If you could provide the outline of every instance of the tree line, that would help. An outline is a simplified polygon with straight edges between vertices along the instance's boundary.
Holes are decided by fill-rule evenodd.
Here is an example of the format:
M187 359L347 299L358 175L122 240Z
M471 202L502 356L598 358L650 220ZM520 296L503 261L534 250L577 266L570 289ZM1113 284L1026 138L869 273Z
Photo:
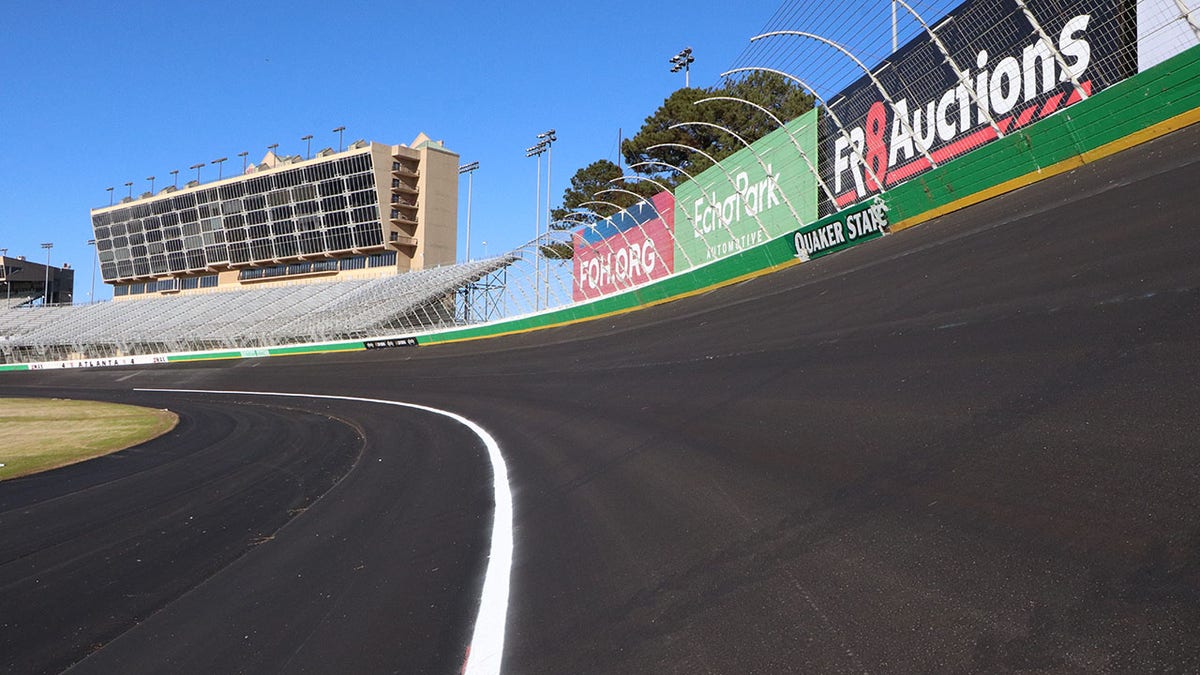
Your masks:
M787 79L775 73L759 71L735 81L727 80L719 86L682 88L672 93L654 113L647 117L637 133L621 143L620 152L628 168L636 177L621 182L622 168L608 159L597 160L575 172L558 208L552 210L550 228L561 230L572 229L607 218L665 189L671 190L746 146L741 141L716 127L725 127L749 144L780 127L778 123L758 108L742 101L748 101L768 110L785 123L813 109L814 98ZM543 255L554 258L571 258L570 246L560 244L543 247ZM609 192L596 197L598 191L617 186L626 192ZM587 203L595 200L610 202L616 207Z

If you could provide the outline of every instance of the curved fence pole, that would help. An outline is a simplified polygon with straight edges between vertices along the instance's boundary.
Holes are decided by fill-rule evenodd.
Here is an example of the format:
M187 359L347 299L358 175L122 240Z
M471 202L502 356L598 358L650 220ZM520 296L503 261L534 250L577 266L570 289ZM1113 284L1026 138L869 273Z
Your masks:
M628 213L627 209L613 202L599 199L594 199L587 202L581 202L581 206L592 204L608 206L618 210L614 215L621 213ZM625 244L627 249L632 249L632 244L626 236L624 230L618 229L617 234ZM594 223L588 227L599 234L600 233ZM609 252L612 252L612 246L608 245ZM603 220L611 220L611 216ZM618 287L621 285L614 283Z
M610 201L595 198L593 194L593 199L586 202L581 202L580 206L593 205L603 205L617 210L613 215L606 218L602 218L599 220L611 220L613 216L623 213L628 213L626 208ZM631 244L624 233L626 231L618 229L617 233L628 248ZM599 233L596 223L593 223L591 229ZM600 194L599 190L596 194Z
M784 191L778 185L776 175L772 172L759 153L753 148L751 144L739 135L721 125L707 122L683 122L671 126L672 129L684 126L697 125L711 127L729 134L739 141L752 153L760 167L773 185L779 192L797 224L800 228L805 225Z
M592 222L583 224L587 229L591 230L599 236L601 236L595 222ZM580 282L581 293L584 297L585 301L595 299L588 294L588 289ZM599 291L595 298L603 297L604 293ZM610 245L609 250L610 256L612 252L611 246ZM581 264L581 272L583 266Z
M734 73L760 71L774 73L797 82L800 86L811 93L822 105L825 112L833 121L843 139L847 142L848 148L863 167L870 179L882 190L882 185L876 173L864 158L859 147L847 133L844 125L825 99L821 97L817 91L798 77L780 70L758 66L747 66L730 70L722 73L720 77L726 77ZM835 199L834 204L838 204Z
M843 46L833 41L818 35L802 31L786 30L768 32L751 38L751 43L760 39L776 36L786 35L810 38L832 47L848 57L864 71L894 111L898 110L896 104L873 72L856 56ZM908 133L932 167L938 167L937 162L933 159L924 143L915 132L908 120L906 115L897 115ZM880 185L878 189L883 190L884 186Z
M748 200L743 193L737 186L736 182L720 162L704 151L684 144L674 143L662 143L647 147L651 150L664 147L673 147L698 153L710 160L714 166L718 167L727 180L733 188L736 195L740 197L744 208L749 206ZM751 215L765 238L770 239L769 233L758 216L757 210Z
M592 205L604 205L616 209L614 216L621 213L627 213L627 209L613 202L599 199L594 199L589 201L580 203L581 206ZM624 230L618 229L617 233L625 244L629 248L632 244L625 235ZM599 234L599 231L594 222L590 228ZM600 219L603 220L611 220L612 216Z
M1089 97L1077 77L1067 65L1064 57L1054 44L1024 0L1014 0L1041 39L1046 43L1059 66L1068 77L1081 100Z
M630 168L653 165L662 166L675 171L685 176L697 186L711 208L718 209L719 207L697 179L685 170L665 162L657 160L648 160L642 162L631 164ZM683 210L694 230L700 235L699 237L704 244L710 258L715 259L715 251L704 236L703 232L698 229L697 225L685 208ZM715 220L726 230L732 241L736 241L736 236L723 218L719 217Z
M834 195L828 185L823 179L807 154L783 121L765 107L745 99L729 96L713 96L693 102L694 105L711 101L724 100L738 102L751 106L762 112L772 119L785 133L798 153L802 157L809 169L820 185L831 203L835 201Z
M662 190L672 194L672 201L674 201L674 191L664 185L660 182L644 176L626 174L622 176L608 181L611 184L618 181L633 180L648 182ZM678 211L683 214L688 223L696 230L696 224L688 210L676 207ZM704 245L709 259L711 259L714 253L712 248L704 237L701 235L700 240ZM673 238L677 239L673 233Z
M654 211L662 222L666 225L666 219L664 215L651 200L643 196L628 190L621 188L611 187L596 192L597 195L609 192L618 192L632 196L649 205ZM689 267L694 266L692 261L686 250L680 249L688 263ZM637 227L648 240L652 240L640 223ZM674 232L669 232L671 237L673 246L675 241Z
M893 0L901 5L915 18L932 40L953 70L960 83L978 110L983 112L990 125L996 133L998 138L1002 138L1004 134L993 117L989 108L980 101L974 87L971 84L965 73L957 64L944 44L923 18L910 6L906 0Z

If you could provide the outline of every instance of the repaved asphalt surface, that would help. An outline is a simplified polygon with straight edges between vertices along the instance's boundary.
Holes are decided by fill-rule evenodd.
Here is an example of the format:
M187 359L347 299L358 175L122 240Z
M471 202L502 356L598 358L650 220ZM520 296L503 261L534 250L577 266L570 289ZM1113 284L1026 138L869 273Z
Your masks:
M660 307L559 329L456 345L178 366L12 374L0 379L0 395L46 394L151 402L180 411L185 423L169 436L126 453L27 480L0 483L0 670L53 671L76 661L79 672L341 671L456 672L467 640L484 563L491 497L486 457L468 434L436 419L371 405L237 400L194 395L129 393L134 386L309 392L388 398L442 407L476 419L501 442L513 488L516 547L504 669L514 673L1200 671L1200 339L1200 242L1196 238L1200 127L1193 128L908 231L772 275ZM195 513L232 531L200 539L184 519Z

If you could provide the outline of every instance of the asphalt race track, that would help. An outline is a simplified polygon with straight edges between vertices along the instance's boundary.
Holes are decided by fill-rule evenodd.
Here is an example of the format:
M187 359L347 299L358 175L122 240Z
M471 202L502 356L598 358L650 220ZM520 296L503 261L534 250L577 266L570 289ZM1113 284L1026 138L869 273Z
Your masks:
M178 411L184 422L171 435L114 456L0 486L0 671L135 672L458 672L469 640L488 549L492 479L483 447L462 427L423 413L352 402L132 391L150 387L319 393L394 399L445 408L477 421L495 436L507 461L514 505L515 546L503 669L515 673L1011 672L1200 671L1200 226L1200 125L976 207L812 263L661 307L560 329L456 345L177 366L11 374L0 378L1 395L52 395L148 403Z

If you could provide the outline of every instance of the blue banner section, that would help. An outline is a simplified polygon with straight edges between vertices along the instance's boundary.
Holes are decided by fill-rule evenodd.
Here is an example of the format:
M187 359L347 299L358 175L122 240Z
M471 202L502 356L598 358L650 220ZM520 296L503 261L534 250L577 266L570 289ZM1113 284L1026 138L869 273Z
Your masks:
M585 227L578 231L586 243L596 243L659 217L653 206L645 201L641 201L609 219L603 220L590 227Z

